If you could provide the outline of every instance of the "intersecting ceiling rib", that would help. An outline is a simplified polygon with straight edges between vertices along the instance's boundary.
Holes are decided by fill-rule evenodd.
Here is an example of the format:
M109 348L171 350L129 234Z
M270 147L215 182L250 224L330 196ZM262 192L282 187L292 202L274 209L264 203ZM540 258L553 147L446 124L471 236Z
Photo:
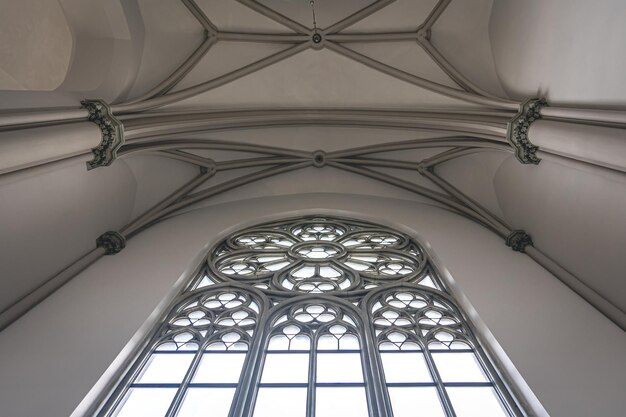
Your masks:
M296 37L294 42L285 42L283 37L296 34L293 30L259 13L280 13L308 31L313 26L309 1L268 0L256 3L257 12L250 8L252 2L220 1L196 1L199 10L219 33L206 47L202 27L181 2L140 1L148 41L145 46L139 73L128 97L135 97L149 90L169 75L197 49L204 48L198 62L170 92L175 92L222 76L307 41L308 35ZM291 56L216 88L168 106L176 109L261 106L392 107L467 107L471 104L435 93L399 80L348 58L340 52L326 48L318 50L308 47ZM482 58L490 55L487 27L483 24L480 31L473 30L470 38L455 32L460 20L476 18L488 11L492 1L464 2L398 0L394 2L352 1L318 1L316 6L319 28L328 28L369 6L375 6L373 12L340 31L337 42L365 56L406 72L454 89L461 89L417 41L417 32L436 6L445 10L433 28L433 40L439 30L454 38L455 44L473 53L462 56L484 83L481 88L491 91L500 91L491 61ZM342 34L373 37L360 40L341 38ZM398 40L389 40L390 34L397 36ZM445 57L450 62L456 61L456 57ZM270 36L264 40L260 36L264 34Z
M128 237L170 216L208 204L253 196L278 195L299 192L353 192L355 183L362 194L397 197L434 204L472 218L505 238L526 223L511 207L521 206L520 197L495 180L520 169L511 165L512 151L506 140L508 124L519 109L520 101L510 100L501 88L493 57L489 31L492 0L377 0L314 1L321 42L314 42L310 0L137 0L135 10L124 9L117 3L118 23L130 44L105 44L114 51L110 66L129 58L118 72L98 68L87 81L94 83L104 72L101 91L124 126L124 140L115 163L130 167L137 182L133 220L119 231ZM583 274L582 279L616 305L624 305L613 279L600 279L575 261L587 250L581 242L575 252L559 254L563 265ZM77 57L64 86L79 86L94 65ZM558 229L536 228L547 253L558 253ZM82 49L97 45L97 30L75 37ZM612 258L609 263L598 261L594 271L618 269L621 261ZM347 190L340 178L354 186ZM320 150L321 162L316 162L316 150ZM519 188L529 196L533 190ZM69 90L78 95L86 90Z

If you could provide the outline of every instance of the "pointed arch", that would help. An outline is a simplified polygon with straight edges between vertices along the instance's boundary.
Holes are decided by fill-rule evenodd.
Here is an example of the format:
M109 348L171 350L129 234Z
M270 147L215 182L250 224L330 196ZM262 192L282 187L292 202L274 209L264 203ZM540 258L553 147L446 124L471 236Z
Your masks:
M331 417L335 415L350 417L408 417L417 411L440 417L469 417L477 415L508 417L527 415L476 336L472 324L438 274L426 250L416 240L403 233L373 223L332 216L305 216L266 223L230 234L212 247L198 273L175 301L147 345L98 415L102 417L152 416L169 417L196 417L210 410L214 417Z

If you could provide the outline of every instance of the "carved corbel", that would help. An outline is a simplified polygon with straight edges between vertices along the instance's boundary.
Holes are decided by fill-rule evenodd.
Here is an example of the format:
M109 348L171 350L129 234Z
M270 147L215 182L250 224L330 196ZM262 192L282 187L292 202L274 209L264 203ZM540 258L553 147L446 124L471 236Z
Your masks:
M515 150L516 157L523 164L538 164L542 160L535 155L539 147L531 143L528 136L531 124L535 121L541 119L540 108L547 105L546 99L533 98L528 100L521 105L520 111L509 123L507 127L507 139L511 144Z
M117 150L124 144L124 135L123 124L113 114L110 107L105 101L98 99L86 100L81 101L81 106L89 111L88 120L93 122L100 128L102 136L101 143L96 147L92 149L93 159L87 162L87 169L90 170L102 166L110 166L116 158Z

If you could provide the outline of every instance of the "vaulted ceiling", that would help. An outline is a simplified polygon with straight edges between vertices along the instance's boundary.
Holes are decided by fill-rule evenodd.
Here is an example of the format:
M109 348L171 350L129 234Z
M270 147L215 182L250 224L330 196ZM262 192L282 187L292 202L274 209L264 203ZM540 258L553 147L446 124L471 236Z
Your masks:
M623 249L626 245L626 222L622 220L626 199L624 169L611 169L544 148L540 165L520 163L506 137L523 101L534 96L548 97L551 105L564 104L584 107L626 105L626 86L620 80L626 64L626 53L610 49L613 33L606 47L587 51L589 59L613 61L603 78L584 66L566 74L557 70L578 57L578 51L550 41L565 32L578 39L579 33L571 34L571 21L595 14L584 1L577 10L561 0L557 9L572 14L548 27L533 19L534 12L557 13L542 2L531 2L523 11L514 0L314 0L315 26L310 0L148 0L103 2L71 0L45 1L27 0L3 13L6 48L0 50L0 108L78 107L79 100L102 97L125 127L124 142L110 166L85 171L86 152L43 173L31 167L0 175L3 217L18 220L0 225L5 241L0 257L5 276L0 284L0 310L7 308L95 246L95 238L107 230L119 231L128 239L153 223L201 206L265 196L318 192L358 194L410 200L439 206L479 222L504 239L517 229L532 235L538 261L579 281L623 316L626 303ZM538 53L546 57L545 78L528 59ZM19 33L17 22L32 22L33 31ZM66 237L66 246L51 245L60 233ZM588 25L599 30L608 23L589 19ZM15 52L29 50L28 61ZM30 266L33 255L42 261Z

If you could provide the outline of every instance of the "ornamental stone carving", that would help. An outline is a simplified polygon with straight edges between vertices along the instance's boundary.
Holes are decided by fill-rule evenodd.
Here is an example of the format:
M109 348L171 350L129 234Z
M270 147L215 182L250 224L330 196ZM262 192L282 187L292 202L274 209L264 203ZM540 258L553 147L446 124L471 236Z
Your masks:
M534 98L528 100L521 105L521 110L512 120L508 125L507 135L507 139L514 148L517 159L524 164L538 164L542 160L535 155L539 147L532 144L529 139L529 132L531 124L535 121L541 118L540 109L548 104L545 99Z
M93 159L87 162L87 169L90 170L102 166L110 166L116 158L117 150L124 144L124 135L123 124L113 114L109 105L103 100L96 99L92 100L85 100L81 101L81 106L89 111L88 120L93 122L100 128L102 136L102 141L98 146L92 149Z
M529 245L533 245L533 242L531 236L527 234L524 230L513 230L507 237L505 242L507 246L511 247L514 251L523 252L525 251L525 247Z
M126 245L126 238L118 232L114 231L107 231L97 238L96 243L97 247L101 247L105 249L105 255L113 255L120 252Z

